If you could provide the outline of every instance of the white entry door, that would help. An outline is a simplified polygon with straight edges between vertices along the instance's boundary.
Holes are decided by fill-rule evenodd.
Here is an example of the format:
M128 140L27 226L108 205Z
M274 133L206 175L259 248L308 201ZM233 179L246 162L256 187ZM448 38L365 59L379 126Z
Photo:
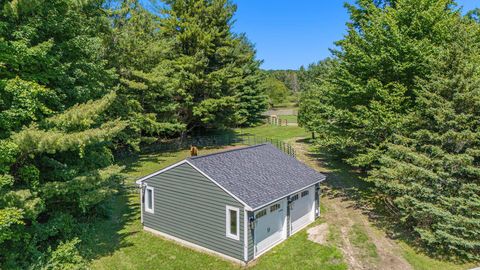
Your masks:
M295 233L314 221L315 218L314 213L315 204L314 195L314 187L310 187L290 197L291 203L290 214L291 230L291 234Z
M286 225L287 199L282 200L277 202L262 209L255 212L255 227L254 231L255 253L255 258L261 254L277 243L285 239L286 237Z

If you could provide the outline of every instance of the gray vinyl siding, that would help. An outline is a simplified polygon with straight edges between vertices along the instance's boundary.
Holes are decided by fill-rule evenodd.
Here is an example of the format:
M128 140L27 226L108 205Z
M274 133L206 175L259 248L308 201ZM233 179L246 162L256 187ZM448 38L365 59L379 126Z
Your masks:
M188 164L184 163L178 166L146 180L146 185L154 187L154 213L145 212L142 208L144 219L144 226L218 252L243 261L244 257L244 206L219 187ZM239 240L231 239L226 236L226 205L239 208L240 222L239 226L240 236Z

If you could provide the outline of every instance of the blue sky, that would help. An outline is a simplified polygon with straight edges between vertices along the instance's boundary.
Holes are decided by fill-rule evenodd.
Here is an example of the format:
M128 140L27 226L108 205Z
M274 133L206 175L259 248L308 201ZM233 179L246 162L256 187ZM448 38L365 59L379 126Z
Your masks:
M297 69L302 65L306 66L311 63L316 62L330 55L329 48L333 47L334 41L341 39L347 30L345 25L349 17L343 5L344 0L234 0L238 7L235 19L234 31L240 33L245 32L250 41L254 43L257 50L257 58L264 60L262 68L267 69ZM459 5L464 6L464 10L469 10L480 6L480 0L458 0Z

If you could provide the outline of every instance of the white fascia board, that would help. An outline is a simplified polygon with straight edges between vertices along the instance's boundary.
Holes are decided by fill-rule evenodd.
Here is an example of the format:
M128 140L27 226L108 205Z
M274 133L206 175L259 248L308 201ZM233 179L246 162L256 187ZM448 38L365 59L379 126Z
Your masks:
M288 194L273 200L269 202L255 208L249 211L255 211L273 203L282 199L286 197L299 192L300 191L310 187L314 185L323 181L325 180L320 180L318 181L313 183L297 190L292 192Z
M190 162L187 160L184 161L191 166L200 173L211 181L239 202L244 206L247 211L252 211L252 208L243 201L233 194L226 189L209 176L205 173Z
M187 160L183 160L181 161L176 163L165 168L161 170L146 176L141 178L136 181L136 184L141 185L143 181L148 179L152 177L162 173L171 169L185 163L186 161Z

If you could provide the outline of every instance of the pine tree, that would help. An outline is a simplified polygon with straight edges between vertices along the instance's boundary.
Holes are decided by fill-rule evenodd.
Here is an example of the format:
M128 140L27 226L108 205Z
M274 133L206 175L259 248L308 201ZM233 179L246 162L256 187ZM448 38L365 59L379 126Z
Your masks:
M109 33L109 23L102 6L104 1L39 0L23 1L3 1L0 10L0 78L5 86L5 80L18 78L28 82L34 82L51 90L48 99L48 105L56 111L61 111L76 103L82 103L92 99L97 99L108 93L113 85L115 77L113 70L107 68L106 51L104 44L105 38Z
M381 1L361 0L355 5L347 5L351 20L348 24L348 33L343 40L336 43L340 48L333 53L338 63L331 74L313 95L320 100L314 100L318 106L314 104L316 114L315 120L308 120L316 126L310 128L319 131L319 145L337 154L352 164L367 168L374 164L383 149L383 144L391 139L392 135L402 128L401 120L416 103L416 90L419 86L418 79L426 78L435 64L432 60L436 58L438 49L455 39L455 34L450 30L457 24L460 14L454 9L452 0L413 0Z
M254 59L254 52L243 36L234 35L231 30L233 15L237 7L227 0L172 0L165 2L169 5L163 11L164 17L161 21L163 33L168 38L173 39L173 52L171 57L164 62L164 66L171 67L165 84L175 93L174 99L178 105L177 113L180 121L186 125L188 131L199 128L217 127L229 127L244 123L249 124L259 118L259 112L267 108L262 100L266 97L260 85L258 63ZM248 100L255 101L256 111L247 111L251 105L247 104Z
M176 117L177 106L173 98L175 92L165 85L169 82L165 79L170 75L171 67L164 65L164 60L171 54L172 46L171 41L163 36L160 27L159 18L143 8L138 0L126 0L121 2L120 7L112 10L113 32L110 45L110 62L116 69L120 79L119 97L114 108L115 114L121 116L129 121L128 127L124 132L122 136L130 146L138 149L138 143L148 137L172 136L179 133L185 129L184 125Z
M28 269L51 249L62 248L62 243L67 243L73 235L76 222L82 216L95 215L97 207L118 189L120 167L113 165L113 155L111 151L111 140L126 126L122 120L111 120L106 111L117 97L111 92L115 81L115 74L107 65L105 42L110 30L109 21L103 9L103 1L40 0L22 1L2 1L0 8L0 268L13 269Z
M239 49L242 61L238 60L236 62L239 66L241 77L238 81L237 88L235 92L235 97L238 107L235 118L238 119L237 124L243 126L253 126L259 124L263 119L262 113L268 108L268 100L266 90L263 86L263 82L265 78L264 74L260 71L260 61L256 60L254 47L243 34L239 38L238 51Z
M111 139L125 127L125 123L119 120L105 121L104 112L115 99L115 94L110 94L101 99L72 107L63 113L52 116L12 134L8 139L0 140L0 195L0 216L2 216L0 238L0 250L4 251L0 256L6 267L26 267L35 260L39 253L47 251L42 247L56 244L53 239L62 240L72 229L71 225L78 216L95 213L95 208L117 191L122 177L120 173L122 168L113 164L113 156L109 146Z
M413 232L432 253L449 257L457 257L468 260L480 260L480 254L480 117L480 46L478 40L480 29L479 24L465 20L449 30L455 32L458 38L440 53L438 58L434 60L435 65L431 75L419 82L422 87L416 92L418 107L405 119L405 132L395 135L395 140L388 144L387 151L381 156L379 165L369 174L369 180L373 182L386 201L398 209L398 215L402 224Z

